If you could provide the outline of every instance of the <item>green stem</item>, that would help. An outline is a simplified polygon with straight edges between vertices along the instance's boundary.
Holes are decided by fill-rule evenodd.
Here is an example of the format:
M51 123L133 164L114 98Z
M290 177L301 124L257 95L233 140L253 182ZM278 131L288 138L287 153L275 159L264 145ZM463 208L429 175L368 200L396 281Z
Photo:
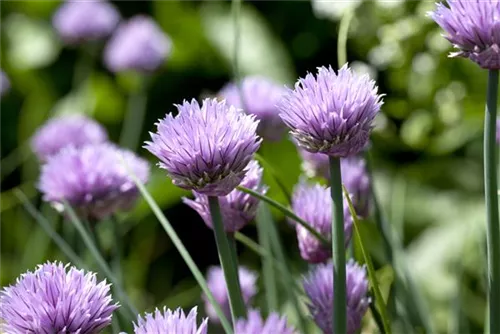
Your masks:
M268 257L262 257L263 277L265 289L265 294L268 310L268 312L277 311L278 309L278 295L276 283L276 275L272 263L272 259ZM269 218L265 210L265 205L263 202L258 209L256 217L256 222L258 230L258 235L260 243L267 253L272 255L270 229L273 222L268 219ZM273 241L277 243L277 240Z
M251 195L265 202L279 210L283 213L288 217L294 220L302 226L318 240L326 246L330 246L330 242L323 236L313 228L304 220L299 217L289 209L283 205L276 201L251 189L246 188L242 186L238 186L237 189L243 192Z
M121 241L122 235L120 228L120 225L118 221L116 216L110 218L114 237L113 245L114 251L112 263L112 269L115 274L116 278L120 284L123 284L122 280L121 257L122 249L122 245Z
M135 152L140 141L140 138L146 112L147 99L146 88L147 88L146 79L142 78L138 92L131 93L128 102L127 112L125 117L119 142L121 147L125 147Z
M497 181L496 132L497 107L498 87L498 81L499 77L498 70L490 70L488 78L487 93L485 113L484 148L484 177L485 195L487 215L487 234L489 295L488 301L490 314L495 315L490 317L489 328L489 333L500 333L500 318L497 316L500 312L500 234L497 185Z
M340 158L329 157L331 184L331 197L333 202L332 219L332 257L334 266L333 285L334 291L333 310L333 332L337 334L346 334L347 322L346 283L346 262L344 230L343 200L340 162Z
M340 23L339 29L337 49L338 67L341 68L347 61L347 42L349 27L351 21L354 16L354 8L346 12L343 16Z
M238 271L235 265L235 255L232 255L231 248L229 244L228 238L225 232L219 205L218 197L208 196L209 206L213 224L213 228L221 265L223 270L228 292L233 325L235 324L237 319L246 316L246 308L242 296L239 285Z

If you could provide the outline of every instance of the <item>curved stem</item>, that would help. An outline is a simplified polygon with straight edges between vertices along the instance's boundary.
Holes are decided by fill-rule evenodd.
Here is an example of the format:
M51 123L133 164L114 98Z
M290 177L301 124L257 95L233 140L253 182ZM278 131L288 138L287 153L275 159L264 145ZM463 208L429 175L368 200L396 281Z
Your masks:
M493 315L499 314L500 310L500 233L498 203L497 182L496 131L497 108L498 86L498 70L490 70L488 78L487 95L485 114L484 147L484 174L485 196L487 215L487 241L488 255L489 309L489 313ZM491 315L489 323L489 333L500 333L500 318Z
M333 333L340 334L346 334L347 323L346 280L346 262L344 230L343 200L340 162L340 158L329 157L331 184L331 197L333 202L332 219L332 257L334 265L333 286L334 293L333 304Z
M224 230L223 222L219 204L218 197L214 196L208 196L209 206L213 224L213 228L221 265L223 270L228 292L233 325L234 326L237 319L246 316L246 308L243 300L239 283L238 270L236 266L236 254L231 249L228 238Z
M354 8L346 12L343 16L341 20L339 29L337 49L338 67L341 68L347 61L347 42L350 23L354 15Z

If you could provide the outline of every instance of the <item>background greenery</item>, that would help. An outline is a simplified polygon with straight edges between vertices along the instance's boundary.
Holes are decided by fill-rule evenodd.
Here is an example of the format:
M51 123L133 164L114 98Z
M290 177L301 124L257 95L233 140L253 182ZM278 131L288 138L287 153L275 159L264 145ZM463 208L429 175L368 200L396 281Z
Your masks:
M425 14L434 8L434 1L380 1L351 2L357 6L347 44L348 60L354 68L371 73L386 96L382 114L378 117L372 139L377 190L387 215L405 243L408 266L416 282L423 290L437 328L441 331L453 330L461 320L461 327L476 331L483 327L485 306L484 275L484 215L482 195L482 166L481 139L486 73L468 60L447 58L450 47L438 28ZM73 85L75 67L85 50L64 46L51 27L51 17L59 1L1 1L1 66L11 79L12 89L1 101L1 286L9 284L21 273L43 261L64 258L14 196L12 189L21 188L60 231L64 224L50 208L43 206L35 186L40 168L27 143L37 127L53 114L65 112L88 112L107 128L112 140L118 140L129 91L134 90L134 76L113 76L104 68L100 56L96 60L89 79L80 85ZM141 13L153 16L173 41L173 52L161 70L154 75L148 93L147 114L141 138L146 140L157 119L175 110L171 104L216 93L231 77L233 27L229 2L151 1L115 1L124 18ZM257 1L244 3L242 8L240 65L243 74L262 74L288 85L318 66L327 65L337 66L337 37L342 8L332 3L313 4L307 1ZM177 252L146 204L141 201L134 211L123 216L125 253L123 266L126 289L140 310L151 310L154 306L189 307L200 302L200 290ZM196 262L203 271L218 260L212 233L193 210L180 202L181 196L188 194L174 187L162 171L154 166L148 187L177 231ZM291 190L300 175L300 160L292 143L285 139L281 143L263 145L261 154L277 169ZM298 255L294 232L275 212L290 260L298 274L307 268ZM370 250L380 268L384 263L379 235L369 220L362 228L368 238ZM241 263L257 271L261 266L259 256L240 246ZM111 248L112 237L106 223L99 227L106 248ZM283 202L275 183L269 179L272 196ZM254 224L243 229L244 233L256 239ZM139 153L154 163L153 157L141 148ZM264 301L260 292L256 303Z

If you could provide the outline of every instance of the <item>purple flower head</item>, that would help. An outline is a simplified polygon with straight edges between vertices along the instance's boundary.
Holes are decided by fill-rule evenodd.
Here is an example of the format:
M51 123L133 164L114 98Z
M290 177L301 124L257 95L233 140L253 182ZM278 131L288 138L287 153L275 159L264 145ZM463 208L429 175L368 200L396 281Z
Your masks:
M1 70L0 71L0 97L4 96L10 89L10 82L8 78L5 73Z
M227 103L241 109L246 109L246 113L255 115L260 121L257 131L260 136L267 140L274 141L280 140L285 129L285 125L279 116L279 112L277 105L286 91L284 87L264 77L254 76L249 76L242 80L241 85L241 90L243 97L243 105L240 95L240 90L236 84L230 83L223 88L219 94L222 98L226 99Z
M291 134L299 146L312 153L322 153L336 157L345 157L357 154L368 144L369 135L372 128L372 123L382 104L381 95L377 95L377 88L374 81L366 75L361 76L352 72L345 64L336 74L332 68L320 67L316 76L310 74L296 82L294 90L289 90L279 105L280 115L284 122L291 130Z
M66 115L51 119L38 129L31 141L32 149L40 161L45 161L51 156L56 154L65 147L70 146L78 148L90 144L97 144L106 142L108 138L106 131L99 123L82 115L75 114L71 115Z
M310 272L303 282L304 289L310 300L309 309L313 318L318 327L326 334L333 334L332 324L333 304L334 293L333 292L333 265L329 263L319 265ZM351 260L346 267L347 318L347 334L353 334L360 328L362 319L367 310L370 302L368 295L368 282L365 268L360 266Z
M98 333L110 324L112 319L112 313L118 308L118 304L113 304L110 292L110 285L104 281L98 282L94 273L84 271L56 262L52 263L48 262L40 266L33 272L29 271L23 274L17 279L16 284L5 288L0 293L0 331L13 334L36 333L72 333L89 334Z
M59 7L53 18L53 24L57 32L66 43L72 44L76 44L87 41L92 41L102 39L106 37L111 33L118 23L120 19L120 15L114 6L105 1L95 0L86 0L80 1L73 0L67 1Z
M172 44L170 38L160 29L152 18L140 15L132 18L126 22L122 23L114 34L106 47L104 54L104 60L106 65L111 71L116 72L131 70L141 72L152 72L159 68L163 63L172 49Z
M197 326L197 309L195 306L186 316L182 309L179 308L174 311L164 308L163 312L157 309L156 309L154 313L146 313L143 319L139 315L137 323L134 323L134 334L161 334L165 333L172 334L207 334L207 324L208 318L203 319L201 324Z
M133 153L119 148L111 144L99 144L97 145L88 145L78 149L73 147L65 148L59 153L51 157L42 168L40 179L38 186L42 193L45 201L53 203L54 207L62 211L64 201L66 201L83 216L93 220L99 220L108 216L119 210L130 210L138 195L138 191L123 162L122 157L128 167L143 183L147 182L149 175L149 166L147 162Z
M219 203L221 210L225 231L233 233L241 229L255 217L260 200L250 195L236 189L233 189L228 195L219 197ZM263 170L255 159L248 164L248 170L246 175L240 184L242 186L253 190L263 195L267 192L268 187L262 184L262 180ZM209 208L208 196L194 192L195 200L183 198L184 202L199 213L208 227L212 228L212 220Z
M370 203L370 181L366 167L366 162L362 157L356 156L341 159L341 166L342 182L352 196L352 200L358 216L363 217L367 217L369 213ZM310 177L321 176L327 179L330 179L329 170L329 159L327 155L319 153L312 153L302 149L298 150L303 159L302 166L306 174Z
M310 184L302 180L295 188L292 197L292 209L298 216L307 222L317 231L327 239L331 239L332 209L332 201L330 195L330 188L317 184ZM301 225L290 220L291 224L295 225L300 253L303 259L311 263L320 263L328 260L331 256L331 247L323 245L316 237L309 232ZM348 207L346 200L344 199L344 223L345 245L347 247L352 235L352 226L353 222Z
M451 53L451 57L459 56L468 58L475 62L481 67L485 69L500 69L500 2L495 0L470 0L452 1L448 0L448 7L439 2L435 11L428 14L445 32L445 38L452 43L457 52Z
M215 300L221 305L222 310L227 318L231 319L230 307L226 283L223 271L220 266L214 266L209 268L207 275L207 281L208 287L214 296ZM238 267L238 275L244 302L248 306L252 298L256 295L257 291L256 283L257 279L257 274L254 272L242 266ZM203 298L205 302L205 310L211 321L218 322L220 321L213 307L204 294Z
M247 319L241 319L237 320L235 327L235 334L295 334L297 333L294 328L288 325L285 317L280 317L280 315L276 313L272 313L264 320L259 310L250 310L248 313Z
M161 160L159 167L166 169L174 184L182 188L195 191L208 196L224 196L230 193L243 179L247 171L247 166L260 145L261 139L255 134L258 123L253 115L246 115L232 106L228 106L225 101L219 102L215 99L204 99L201 106L194 99L190 102L186 101L181 105L176 105L179 112L175 117L169 114L157 123L158 133L151 133L152 141L146 143L146 148Z

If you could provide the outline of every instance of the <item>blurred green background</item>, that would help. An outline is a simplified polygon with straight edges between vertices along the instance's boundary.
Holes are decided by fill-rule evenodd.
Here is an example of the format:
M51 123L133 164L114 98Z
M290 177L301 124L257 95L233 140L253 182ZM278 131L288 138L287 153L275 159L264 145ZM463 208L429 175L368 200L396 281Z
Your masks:
M482 195L482 126L486 73L470 61L446 58L451 47L438 28L425 14L435 6L433 1L391 1L318 2L298 1L245 1L242 8L240 64L242 74L263 74L290 86L297 78L323 65L337 66L337 37L340 19L347 5L357 6L347 44L348 61L356 70L369 72L386 95L382 113L377 119L372 138L376 189L388 217L406 245L408 266L417 284L422 287L437 328L442 332L453 328L457 302L463 325L477 332L483 327L485 306L484 271L484 215ZM100 55L96 60L89 80L82 85L73 86L73 73L83 49L63 45L51 27L51 18L60 1L1 1L1 67L11 80L12 90L1 100L1 286L9 284L21 273L48 259L65 259L15 197L11 190L21 188L61 231L63 223L51 209L43 206L35 187L40 166L29 150L29 137L52 115L65 112L88 112L106 127L112 140L118 140L133 77L112 74L105 69ZM147 140L156 120L173 111L173 103L214 94L230 79L234 29L229 2L153 1L114 1L124 18L141 13L152 16L173 41L173 52L162 68L153 75L148 94L147 114L141 138ZM200 290L186 266L146 204L141 201L134 211L123 216L125 253L123 265L126 289L140 310L151 310L154 306L189 307L200 302ZM212 233L193 210L180 202L181 196L189 194L173 186L164 173L154 166L148 187L201 269L219 263ZM261 153L280 173L291 190L300 175L300 160L292 143L286 139L279 143L264 143ZM308 268L298 256L294 232L275 212L296 275ZM380 237L369 220L363 227L376 263L383 266ZM241 263L258 271L261 265L259 257L240 245ZM108 226L99 226L106 246L110 249L112 240ZM269 179L271 197L284 201L274 182ZM242 232L256 238L255 227L251 224ZM152 156L142 149L138 153L155 163ZM261 292L256 304L263 300Z

